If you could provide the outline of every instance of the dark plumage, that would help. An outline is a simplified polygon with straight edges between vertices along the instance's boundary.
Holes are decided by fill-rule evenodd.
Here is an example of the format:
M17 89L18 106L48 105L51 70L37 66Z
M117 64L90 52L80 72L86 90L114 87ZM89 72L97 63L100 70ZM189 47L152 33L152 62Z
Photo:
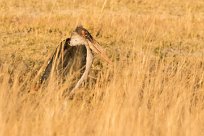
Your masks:
M42 83L46 81L48 79L52 72L58 76L59 78L63 77L67 77L69 72L80 72L82 73L84 71L86 63L86 57L87 53L86 48L84 45L80 46L70 46L70 38L67 38L67 39L61 42L56 49L54 53L49 60L49 61L41 77L40 82Z

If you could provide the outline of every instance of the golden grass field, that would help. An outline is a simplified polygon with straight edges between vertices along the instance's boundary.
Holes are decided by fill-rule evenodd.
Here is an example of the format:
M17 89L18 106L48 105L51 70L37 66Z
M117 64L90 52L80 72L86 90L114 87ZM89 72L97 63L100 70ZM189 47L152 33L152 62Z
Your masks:
M0 0L0 7L0 125L0 136L79 136L83 135L104 136L194 136L200 136L204 135L204 24L204 0L98 0L94 1L88 0L29 0L25 1L21 0ZM63 92L68 84L58 84L53 80L36 90L35 85L39 71L43 66L50 55L61 41L68 37L78 24L81 24L91 32L93 36L106 50L113 63L113 67L109 65L96 56L89 78L85 85L76 91L75 96L71 99L62 96Z

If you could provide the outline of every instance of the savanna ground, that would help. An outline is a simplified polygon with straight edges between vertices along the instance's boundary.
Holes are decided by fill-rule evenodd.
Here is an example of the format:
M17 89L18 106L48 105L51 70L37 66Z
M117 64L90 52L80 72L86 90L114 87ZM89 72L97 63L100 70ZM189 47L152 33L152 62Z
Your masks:
M69 135L73 136L78 135L113 135L117 136L132 135L144 136L155 135L180 135L193 136L204 135L204 87L203 83L204 79L204 0L198 0L98 0L94 1L88 0L26 0L0 0L0 7L0 125L0 135L5 136L13 135L25 136L36 135L56 136ZM78 90L72 100L62 96L64 90L67 85L58 84L53 80L36 91L35 84L38 72L59 43L67 37L69 37L77 24L81 24L89 30L95 38L106 50L108 55L113 62L113 66L110 66L96 56L88 82Z

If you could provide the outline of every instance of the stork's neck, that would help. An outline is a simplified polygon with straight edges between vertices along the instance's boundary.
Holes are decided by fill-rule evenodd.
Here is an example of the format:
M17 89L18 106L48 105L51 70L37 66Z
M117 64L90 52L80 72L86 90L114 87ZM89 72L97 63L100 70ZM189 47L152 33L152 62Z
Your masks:
M86 63L85 70L79 81L77 83L73 90L71 92L72 94L75 90L76 89L81 85L83 81L87 79L88 75L89 72L93 61L93 55L90 48L86 45L85 47L86 47L87 52L86 59Z

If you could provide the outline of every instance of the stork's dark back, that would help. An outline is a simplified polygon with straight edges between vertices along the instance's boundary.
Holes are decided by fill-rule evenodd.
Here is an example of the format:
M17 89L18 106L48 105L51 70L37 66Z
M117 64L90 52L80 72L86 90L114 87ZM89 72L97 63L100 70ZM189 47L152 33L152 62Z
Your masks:
M84 71L86 63L86 54L87 56L86 48L84 45L78 46L70 46L69 41L70 43L70 38L67 38L67 39L61 42L56 49L54 53L50 58L46 67L41 77L40 82L41 83L45 82L50 76L52 74L54 74L58 76L58 78L64 79L68 78L69 75L73 75L71 73L77 72L79 73L78 76L81 76L81 74ZM75 78L77 78L76 76Z

